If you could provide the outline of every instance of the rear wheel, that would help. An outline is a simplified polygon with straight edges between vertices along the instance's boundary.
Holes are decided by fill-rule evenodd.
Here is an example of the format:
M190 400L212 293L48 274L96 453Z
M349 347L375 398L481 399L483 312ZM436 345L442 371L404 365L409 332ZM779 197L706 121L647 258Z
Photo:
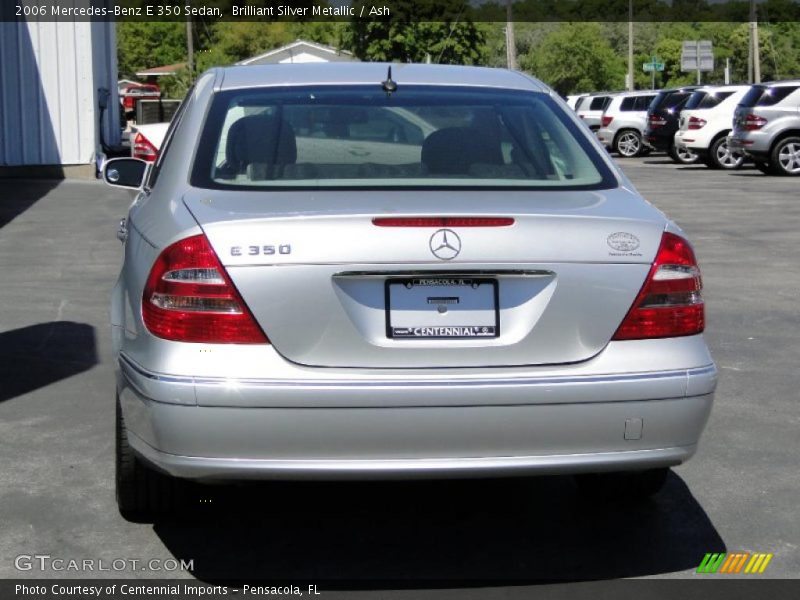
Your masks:
M709 150L709 155L707 161L708 167L719 169L734 170L740 168L744 161L744 154L733 151L728 145L726 136L722 136L713 142Z
M138 458L129 444L127 431L121 411L119 399L116 401L116 498L120 512L124 517L138 520L147 519L169 512L175 508L185 496L185 482L152 470Z
M694 164L698 162L699 156L685 147L678 147L673 143L667 152L674 162L681 164Z
M624 158L630 158L639 156L642 150L642 141L641 134L634 130L624 130L617 134L614 144L614 148L619 155Z
M643 500L655 494L662 489L669 472L669 468L659 468L642 471L603 473L578 475L576 479L580 492L589 497L596 499L605 499L623 501L638 501Z
M777 174L795 176L800 175L800 138L796 137L788 137L778 142L772 152L770 165Z

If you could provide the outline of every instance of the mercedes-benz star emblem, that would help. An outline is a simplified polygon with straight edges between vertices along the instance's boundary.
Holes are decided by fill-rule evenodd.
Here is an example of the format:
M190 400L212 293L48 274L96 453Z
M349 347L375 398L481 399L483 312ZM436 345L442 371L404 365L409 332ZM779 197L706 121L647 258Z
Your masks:
M453 231L449 229L441 229L434 232L430 239L430 248L432 253L438 258L442 260L451 260L460 254L461 247L461 241L458 235Z

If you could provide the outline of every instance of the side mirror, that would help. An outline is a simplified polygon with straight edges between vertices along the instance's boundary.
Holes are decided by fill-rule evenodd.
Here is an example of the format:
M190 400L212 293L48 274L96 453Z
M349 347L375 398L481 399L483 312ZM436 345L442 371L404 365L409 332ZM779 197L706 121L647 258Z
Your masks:
M150 163L136 158L116 158L108 161L104 164L102 173L104 182L110 185L116 187L139 189L143 187L145 176L148 170Z

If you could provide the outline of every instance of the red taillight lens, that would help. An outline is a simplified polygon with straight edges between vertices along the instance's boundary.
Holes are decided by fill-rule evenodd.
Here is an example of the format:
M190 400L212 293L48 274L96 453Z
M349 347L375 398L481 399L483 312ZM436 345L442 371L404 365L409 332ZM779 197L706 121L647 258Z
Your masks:
M379 217L372 220L374 225L382 227L501 227L514 225L514 218L500 217Z
M753 131L754 130L759 130L767 124L768 120L762 117L753 114L749 114L745 116L743 124L745 130Z
M666 119L660 116L656 115L648 115L648 123L651 128L655 128L663 126L667 123Z
M693 250L686 240L674 234L665 232L657 255L643 287L613 338L615 340L628 340L684 336L698 334L704 330L704 305L701 294L702 280Z
M613 116L607 116L603 115L601 119L601 126L604 127L608 127L611 123L613 120Z
M155 161L158 156L158 149L143 135L138 131L134 139L133 153L133 157L152 162Z
M706 125L707 121L701 118L696 117L692 115L688 120L688 129L692 130L696 130L700 129Z
M226 272L204 235L201 234L178 241L165 249L157 259L147 280L142 301L142 313L145 326L152 334L165 339L186 342L261 344L269 342L228 277Z

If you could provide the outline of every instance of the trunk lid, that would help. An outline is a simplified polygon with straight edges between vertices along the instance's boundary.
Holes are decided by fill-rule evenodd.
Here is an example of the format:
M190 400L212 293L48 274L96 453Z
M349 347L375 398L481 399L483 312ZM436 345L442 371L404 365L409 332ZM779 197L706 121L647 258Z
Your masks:
M623 188L599 192L392 191L214 192L194 188L183 200L201 226L237 288L278 352L291 361L308 366L387 368L460 367L558 364L583 361L597 354L608 343L640 290L660 242L666 220L660 212ZM498 216L516 219L511 227L381 227L373 224L373 218L400 216ZM439 323L445 326L498 325L497 336L442 339L392 337L404 326L426 333ZM448 229L448 245L458 246L458 255L439 258L433 252L441 242L442 229ZM448 336L459 329L442 329Z

